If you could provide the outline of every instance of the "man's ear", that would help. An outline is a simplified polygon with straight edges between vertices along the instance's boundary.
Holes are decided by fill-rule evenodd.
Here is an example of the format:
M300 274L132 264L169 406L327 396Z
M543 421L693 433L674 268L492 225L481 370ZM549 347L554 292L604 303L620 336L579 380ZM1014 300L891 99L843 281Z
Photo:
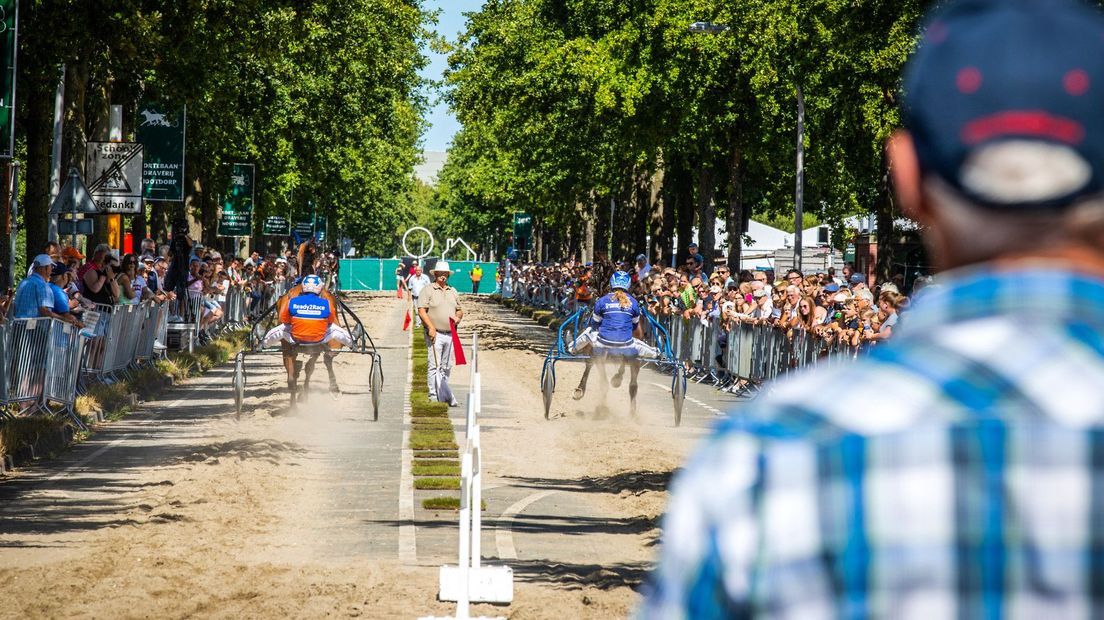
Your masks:
M897 130L888 139L886 147L889 170L898 202L904 216L919 222L924 222L928 219L921 191L921 174L913 140L910 133L905 130Z

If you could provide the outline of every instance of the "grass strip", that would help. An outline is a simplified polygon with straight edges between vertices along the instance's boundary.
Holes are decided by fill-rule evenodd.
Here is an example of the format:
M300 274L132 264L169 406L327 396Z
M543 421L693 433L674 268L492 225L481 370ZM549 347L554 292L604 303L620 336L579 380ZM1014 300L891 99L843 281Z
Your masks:
M422 504L423 508L430 510L459 510L460 506L460 502L459 498L453 497L434 497L423 499ZM486 511L486 501L481 502L481 510Z
M419 478L414 480L414 488L418 490L459 490L460 486L460 478L438 478Z
M421 451L414 452L414 459L457 459L459 455L457 451L453 450L431 451L433 450L425 450Z
M445 431L413 429L410 434L410 447L414 450L448 450L457 448L453 432L451 430Z
M455 461L427 462L416 462L412 464L412 472L414 476L460 476L460 465Z

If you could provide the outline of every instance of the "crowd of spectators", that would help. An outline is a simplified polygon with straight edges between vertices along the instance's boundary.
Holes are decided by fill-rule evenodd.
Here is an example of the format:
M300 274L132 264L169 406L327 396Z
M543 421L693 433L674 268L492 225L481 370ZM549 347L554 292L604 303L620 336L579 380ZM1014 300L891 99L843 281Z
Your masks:
M546 264L524 264L513 270L514 285L531 297L549 289L566 311L590 302L606 292L609 276L615 270L624 270L632 276L631 294L656 317L679 316L704 322L717 319L725 330L744 322L775 327L791 332L804 331L829 341L839 341L853 346L890 338L901 314L907 312L911 299L904 294L903 277L881 283L870 282L848 262L840 271L830 267L823 271L805 274L795 268L779 274L770 269L744 270L734 274L723 264L709 269L696 246L690 245L684 263L669 267L661 261L651 265L645 255L638 255L634 261L581 263L570 261ZM915 283L916 291L927 282L922 278Z
M169 244L158 245L153 239L144 239L140 246L140 252L121 254L106 244L99 244L88 257L75 248L48 242L42 253L33 259L26 275L20 282L13 295L0 297L0 317L23 318L50 317L82 326L82 313L95 309L96 305L137 304L147 301L158 303L174 300L184 294L202 298L199 316L186 316L186 305L176 305L169 322L199 321L202 332L222 318L230 287L240 287L247 297L250 312L258 313L266 309L273 298L287 289L298 274L297 258L291 251L263 256L256 251L247 260L236 256L225 257L219 252L188 240L175 254ZM330 254L320 254L316 270L330 259ZM174 261L185 263L177 266L174 279Z

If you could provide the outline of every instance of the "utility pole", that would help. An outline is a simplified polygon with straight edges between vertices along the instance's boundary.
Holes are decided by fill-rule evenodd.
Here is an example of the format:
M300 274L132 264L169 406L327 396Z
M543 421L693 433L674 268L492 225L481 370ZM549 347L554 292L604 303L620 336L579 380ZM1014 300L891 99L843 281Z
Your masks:
M797 133L796 166L795 211L794 263L794 269L802 271L802 259L803 243L802 239L803 221L803 204L804 182L803 155L804 113L804 104L802 88L799 84L796 89L797 95Z
M15 288L15 262L18 227L19 204L18 197L20 162L12 162L10 169L10 202L7 206L10 210L9 252L7 269L8 271L7 286ZM56 223L56 214L52 219Z
M54 202L60 192L61 164L61 155L63 132L64 97L66 73L66 67L63 63L61 73L55 94L53 141L51 156L50 205ZM58 242L58 214L49 214L48 219L48 240L52 242Z

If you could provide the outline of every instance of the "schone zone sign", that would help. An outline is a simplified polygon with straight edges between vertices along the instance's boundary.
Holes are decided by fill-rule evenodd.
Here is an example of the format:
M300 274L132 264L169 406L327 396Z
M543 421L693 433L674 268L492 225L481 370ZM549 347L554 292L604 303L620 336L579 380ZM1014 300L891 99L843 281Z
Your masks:
M86 149L86 177L91 180L87 187L100 213L138 214L142 212L143 172L143 149L141 143L123 142L88 142Z

